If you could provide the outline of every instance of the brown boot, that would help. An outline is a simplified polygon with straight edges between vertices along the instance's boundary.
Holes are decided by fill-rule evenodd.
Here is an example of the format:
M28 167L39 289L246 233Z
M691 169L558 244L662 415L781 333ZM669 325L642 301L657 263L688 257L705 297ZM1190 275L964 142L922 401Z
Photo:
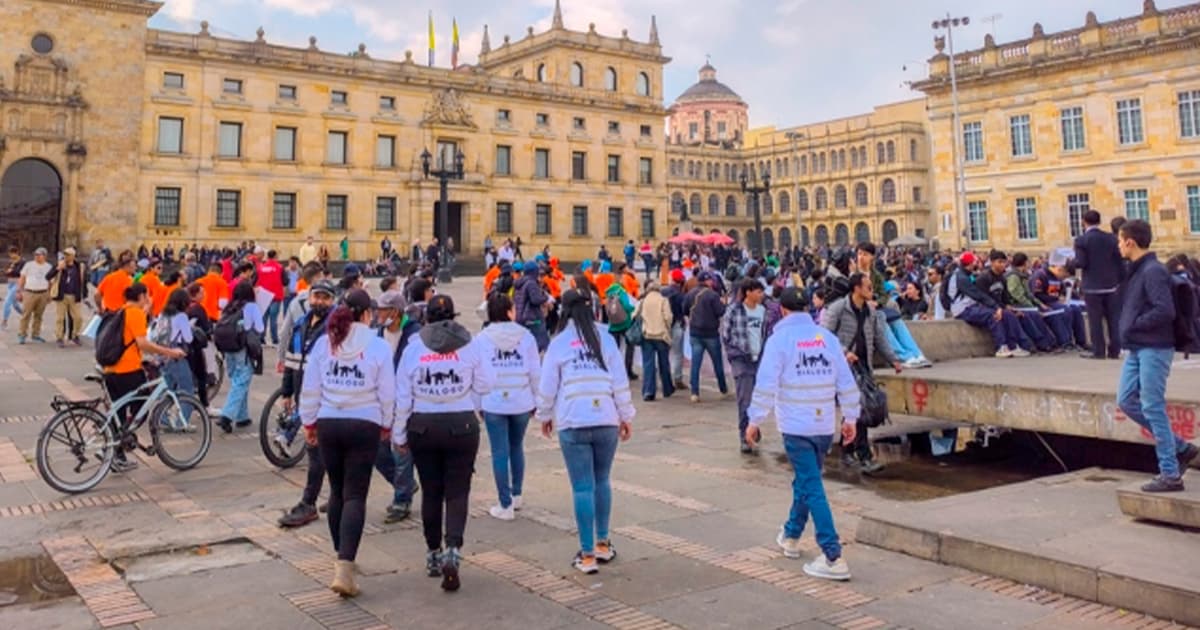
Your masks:
M355 582L354 576L355 566L352 561L338 560L335 563L335 571L334 578L330 586L331 590L337 593L343 597L356 597L360 592Z

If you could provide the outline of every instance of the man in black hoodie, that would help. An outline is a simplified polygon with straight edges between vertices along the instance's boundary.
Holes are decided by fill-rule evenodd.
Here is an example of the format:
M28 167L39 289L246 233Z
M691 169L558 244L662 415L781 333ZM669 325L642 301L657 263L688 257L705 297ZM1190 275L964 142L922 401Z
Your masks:
M699 285L685 296L683 307L687 318L692 356L690 379L691 399L693 403L699 402L699 383L700 371L704 353L707 352L712 360L722 399L729 396L725 376L720 338L720 323L725 311L725 306L714 286L717 279L711 272L704 271L699 276Z
M1200 449L1174 434L1166 411L1165 390L1175 351L1174 321L1176 314L1170 274L1149 249L1152 239L1151 225L1141 220L1130 220L1119 229L1119 247L1122 257L1131 262L1124 294L1126 301L1119 320L1118 338L1128 353L1123 366L1118 389L1118 405L1125 415L1150 432L1154 436L1159 475L1141 488L1147 492L1175 492L1184 490L1182 475L1185 468L1197 461Z

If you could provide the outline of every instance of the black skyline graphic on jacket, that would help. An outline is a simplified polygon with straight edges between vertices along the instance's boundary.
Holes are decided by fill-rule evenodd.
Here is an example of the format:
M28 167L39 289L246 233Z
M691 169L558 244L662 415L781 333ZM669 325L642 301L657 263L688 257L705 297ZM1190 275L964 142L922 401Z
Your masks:
M419 374L418 385L428 385L441 386L447 384L462 384L462 379L456 372L454 368L444 371L433 372L427 367Z
M344 365L335 360L330 366L327 375L336 378L345 378L352 377L359 380L365 380L365 376L360 369L358 365L354 364L350 365Z

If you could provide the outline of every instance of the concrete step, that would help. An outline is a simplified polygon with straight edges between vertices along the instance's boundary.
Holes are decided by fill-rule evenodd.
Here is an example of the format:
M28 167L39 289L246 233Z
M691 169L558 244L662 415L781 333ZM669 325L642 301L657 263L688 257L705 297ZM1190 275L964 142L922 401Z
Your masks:
M1144 475L1112 470L1092 469L933 500L886 505L863 514L855 536L858 542L1047 589L1074 597L1192 625L1200 624L1200 533L1132 520L1121 513L1113 499L1117 490L1144 479Z
M1200 480L1192 482L1191 486L1182 493L1149 493L1141 491L1139 482L1117 490L1118 502L1123 513L1134 518L1171 524L1200 530Z

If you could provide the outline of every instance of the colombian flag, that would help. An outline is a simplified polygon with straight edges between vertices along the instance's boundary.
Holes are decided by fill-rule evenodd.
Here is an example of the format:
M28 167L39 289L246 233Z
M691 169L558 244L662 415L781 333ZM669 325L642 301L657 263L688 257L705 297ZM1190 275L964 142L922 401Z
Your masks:
M459 31L457 25L456 18L452 22L452 41L451 58L452 68L456 69L458 64L458 57L460 45L459 38Z
M428 21L428 67L434 67L435 49L435 33L432 15L432 11L430 11Z

